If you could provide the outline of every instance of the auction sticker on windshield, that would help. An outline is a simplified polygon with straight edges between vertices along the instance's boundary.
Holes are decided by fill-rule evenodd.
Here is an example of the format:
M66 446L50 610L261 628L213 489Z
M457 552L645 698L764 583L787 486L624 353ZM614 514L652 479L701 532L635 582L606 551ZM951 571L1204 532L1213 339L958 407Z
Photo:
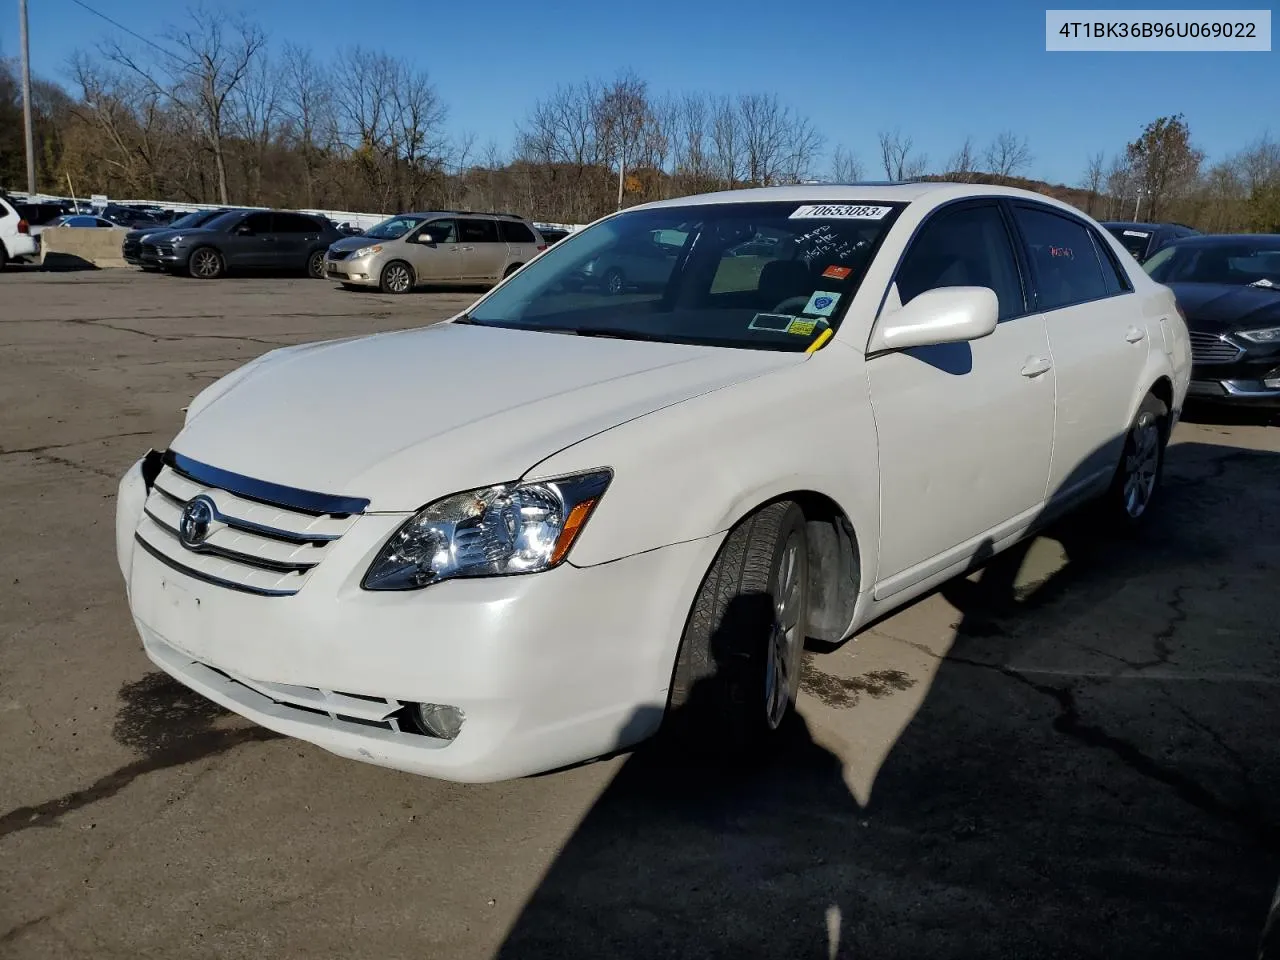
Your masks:
M880 220L892 211L891 207L883 206L835 204L801 205L790 215L790 219L811 219L816 218L829 219Z
M839 299L839 294L830 292L815 291L811 296L807 304L802 312L807 315L830 316L833 312Z

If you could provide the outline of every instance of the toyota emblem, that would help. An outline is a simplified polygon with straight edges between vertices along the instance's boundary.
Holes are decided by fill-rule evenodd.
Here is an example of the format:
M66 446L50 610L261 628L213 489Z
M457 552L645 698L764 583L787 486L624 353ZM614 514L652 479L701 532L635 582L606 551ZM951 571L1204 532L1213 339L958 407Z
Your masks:
M205 541L209 534L211 525L217 515L214 503L209 497L202 495L192 499L184 506L179 525L179 535L182 542L187 548L194 548Z

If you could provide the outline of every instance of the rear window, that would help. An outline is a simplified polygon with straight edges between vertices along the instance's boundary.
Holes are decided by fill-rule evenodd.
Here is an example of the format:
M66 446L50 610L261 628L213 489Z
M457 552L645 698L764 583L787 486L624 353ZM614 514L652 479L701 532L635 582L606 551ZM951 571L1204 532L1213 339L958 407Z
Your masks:
M521 222L504 220L499 222L502 240L508 243L519 244L531 244L536 242L533 232Z
M466 243L494 243L499 242L499 237L497 223L492 220L468 219L464 218L458 220L459 242Z
M1100 262L1086 227L1078 221L1044 209L1016 206L1015 217L1023 234L1036 283L1039 309L1050 310L1105 297L1109 293Z
M1109 231L1134 258L1140 261L1145 257L1151 240L1151 233L1122 227L1107 227Z

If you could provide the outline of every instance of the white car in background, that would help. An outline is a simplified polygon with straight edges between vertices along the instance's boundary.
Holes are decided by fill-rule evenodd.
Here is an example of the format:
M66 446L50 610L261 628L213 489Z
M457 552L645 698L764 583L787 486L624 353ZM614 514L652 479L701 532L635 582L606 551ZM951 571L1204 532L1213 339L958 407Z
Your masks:
M1096 499L1119 528L1143 522L1158 491L1164 448L1189 386L1189 337L1174 302L1098 224L1072 208L1027 191L960 184L767 188L671 200L616 213L564 239L450 321L408 331L276 349L205 389L167 450L148 453L120 482L116 542L134 619L150 659L189 687L261 724L355 759L441 778L478 782L533 774L625 749L667 725L712 753L746 753L773 738L795 705L806 638L833 643L1021 538L1060 512ZM605 263L658 235L683 237L663 279L625 297L575 283L587 262Z
M0 193L0 269L4 268L8 263L37 256L39 248L38 242L31 233L31 228L18 212L13 202L6 196Z

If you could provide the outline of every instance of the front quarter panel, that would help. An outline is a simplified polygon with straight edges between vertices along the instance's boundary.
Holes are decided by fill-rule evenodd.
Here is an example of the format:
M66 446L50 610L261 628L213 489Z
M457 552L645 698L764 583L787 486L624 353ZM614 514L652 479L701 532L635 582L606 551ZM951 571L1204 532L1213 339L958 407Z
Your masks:
M853 524L862 554L864 582L872 566L878 535L878 474L876 441L861 353L833 343L802 363L668 407L584 440L537 464L526 476L531 479L563 475L606 465L614 470L613 481L568 557L575 566L589 566L725 531L760 504L795 491L812 491L834 500Z

